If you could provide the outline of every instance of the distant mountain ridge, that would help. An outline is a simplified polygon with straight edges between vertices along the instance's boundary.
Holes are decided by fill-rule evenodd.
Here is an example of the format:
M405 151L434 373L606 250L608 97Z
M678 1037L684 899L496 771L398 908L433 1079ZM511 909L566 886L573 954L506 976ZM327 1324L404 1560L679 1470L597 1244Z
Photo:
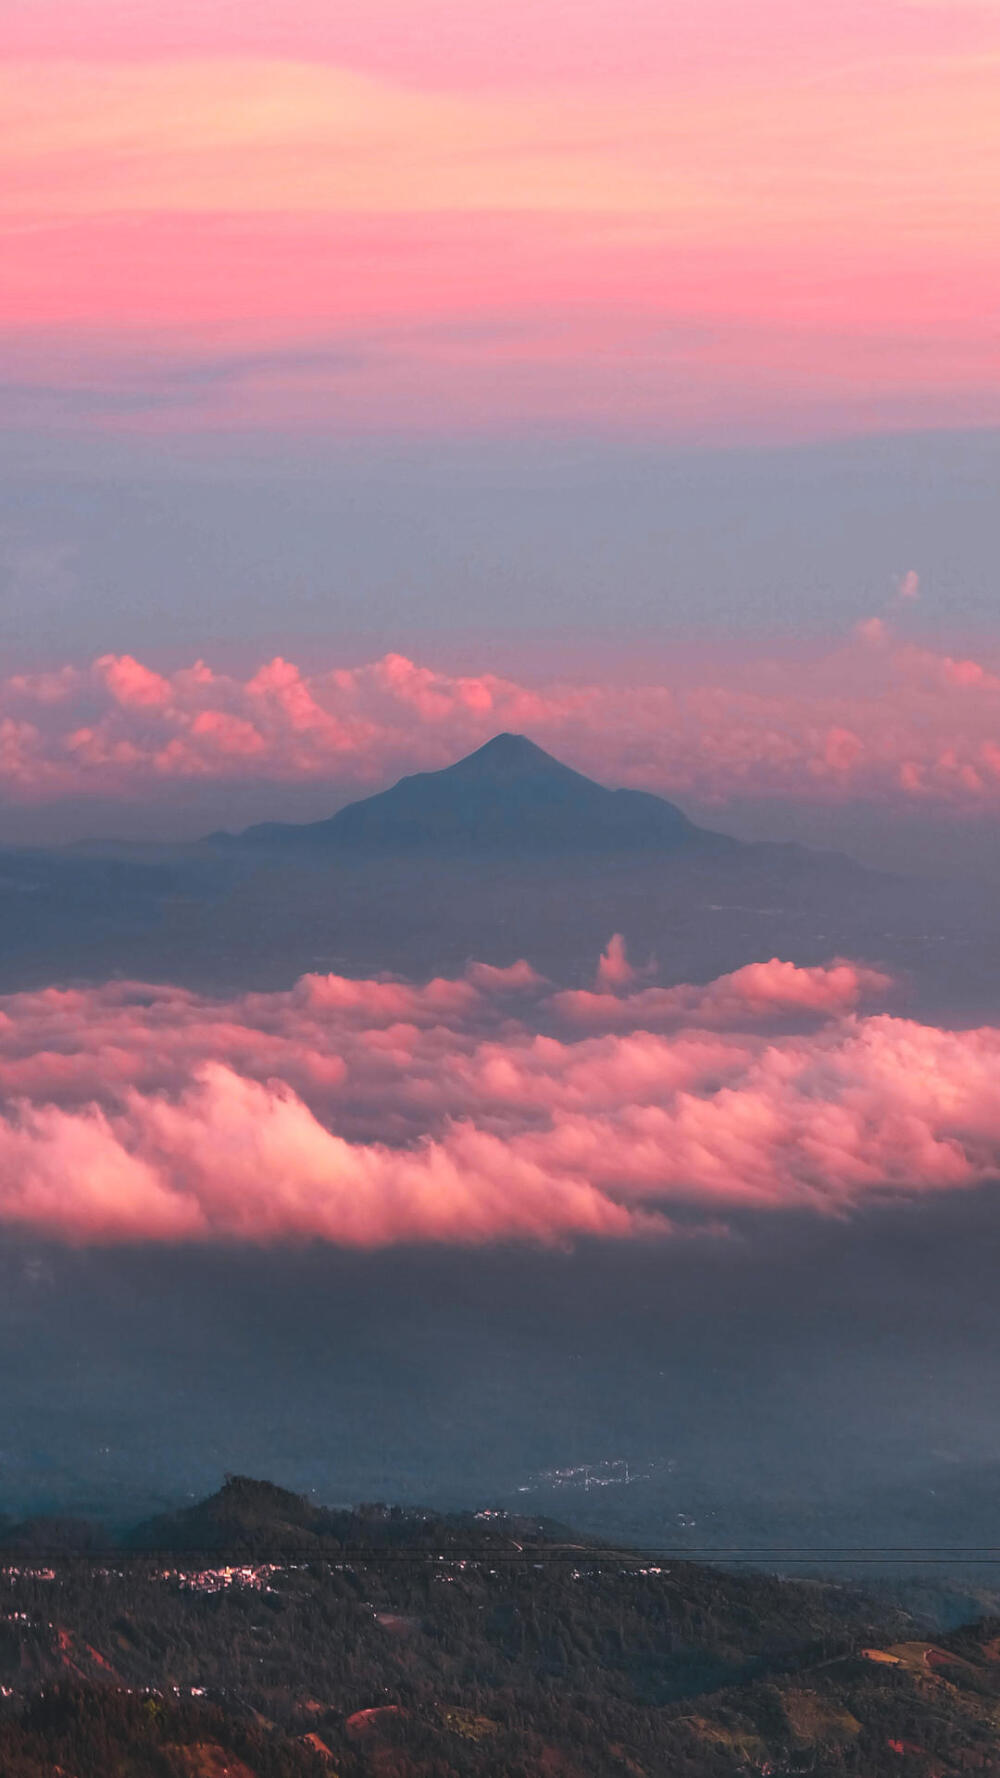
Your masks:
M229 843L315 850L327 847L360 853L451 849L476 852L547 853L698 850L714 854L739 853L747 849L741 842L697 826L677 806L652 793L631 789L609 789L562 763L524 736L504 732L446 769L406 776L388 790L348 805L329 819L305 824L268 823L255 825L238 836L225 836Z
M267 1481L231 1474L217 1493L192 1505L144 1522L128 1531L123 1542L128 1549L257 1556L363 1548L370 1550L426 1549L509 1546L514 1536L520 1544L565 1538L571 1534L555 1520L496 1512L479 1519L472 1513L446 1513L374 1503L349 1507L326 1507Z

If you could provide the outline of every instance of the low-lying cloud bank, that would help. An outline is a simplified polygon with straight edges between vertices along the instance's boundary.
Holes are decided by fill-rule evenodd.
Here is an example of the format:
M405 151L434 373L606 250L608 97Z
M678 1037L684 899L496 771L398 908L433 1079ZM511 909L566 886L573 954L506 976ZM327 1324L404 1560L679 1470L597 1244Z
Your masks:
M306 975L289 991L213 1001L172 986L127 983L16 994L0 999L0 1223L75 1243L237 1240L271 1243L317 1238L360 1248L403 1242L565 1241L580 1236L622 1237L721 1224L732 1212L797 1208L839 1214L870 1198L972 1187L1000 1171L1000 1029L943 1031L877 1010L892 988L881 973L844 961L806 970L778 960L750 965L704 986L663 987L629 980L622 945L612 944L590 992L556 990L523 962L505 970L473 963L462 977L422 983Z
M975 809L1000 807L1000 664L955 657L898 641L885 619L874 618L840 649L804 660L677 668L675 679L632 686L592 683L526 684L492 675L449 676L392 654L366 666L309 672L279 657L242 679L200 663L165 676L127 655L102 657L91 665L0 680L0 795L26 804L73 796L167 798L182 784L331 783L343 796L367 793L403 772L441 767L503 728L522 731L597 778L714 804L742 796L828 801L866 800Z

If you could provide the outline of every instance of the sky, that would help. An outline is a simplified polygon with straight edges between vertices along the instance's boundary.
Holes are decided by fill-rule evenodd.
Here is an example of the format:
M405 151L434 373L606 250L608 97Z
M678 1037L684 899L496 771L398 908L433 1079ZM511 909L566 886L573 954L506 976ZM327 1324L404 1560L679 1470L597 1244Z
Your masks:
M567 13L555 0L468 12L457 0L382 0L349 21L320 6L166 4L164 0L6 0L0 19L2 55L5 405L14 425L138 432L359 434L524 428L640 432L704 442L995 423L999 10L993 0L894 0L875 10L849 0L818 10L791 0L706 0L665 10L641 0L591 0Z
M995 424L1000 12L992 0L892 0L876 9L848 0L818 9L793 0L690 0L668 9L638 0L467 9L456 0L383 0L344 20L320 4L166 4L166 0L7 0L0 18L4 117L0 217L6 240L2 317L6 405L15 425L173 435L184 430L320 435L594 429L707 442Z
M0 845L190 838L271 818L307 820L515 730L603 783L659 792L723 831L840 847L877 866L974 878L979 901L1000 863L1000 0L366 0L0 0ZM993 1375L1000 1009L992 1005L992 914L969 938L952 907L881 883L878 921L858 915L868 879L844 875L843 907L809 915L788 884L671 911L652 960L629 953L629 885L610 885L604 939L555 981L527 941L425 966L434 931L405 978L368 961L350 978L333 907L327 943L278 982L283 890L231 904L247 979L212 994L175 960L202 878L158 879L65 852L0 870L0 1344L5 1345L0 1503L149 1444L152 1487L167 1486L158 1377L182 1409L198 1365L176 1357L204 1325L209 1377L185 1436L225 1466L264 1459L255 1383L263 1375L288 1474L321 1485L331 1443L363 1439L363 1485L394 1486L362 1424L381 1385L407 1451L395 1483L441 1489L466 1426L468 1472L606 1457L600 1425L651 1426L665 1462L679 1415L730 1478L747 1361L775 1476L802 1441L796 1403L812 1403L810 1461L835 1437L845 1469L897 1411L901 1450L997 1457L983 1396ZM957 1278L937 1373L926 1311L939 1235ZM335 1372L341 1420L313 1465L316 1392ZM948 974L982 978L974 1015L943 1011ZM722 963L700 966L695 930L719 916ZM518 1450L501 1451L505 1401L524 1395ZM78 1404L65 1449L44 1423ZM153 982L111 966L147 956Z
M885 6L725 0L488 6L383 0L341 18L324 5L216 0L4 0L1 5L0 284L0 801L7 838L51 841L99 830L190 835L227 819L324 810L505 726L524 726L586 770L674 795L777 834L835 820L837 837L866 845L887 802L908 821L989 810L998 792L995 734L1000 120L1000 8L991 0L892 0ZM133 659L152 675L145 696L125 686ZM377 712L366 692L344 691L393 681Z

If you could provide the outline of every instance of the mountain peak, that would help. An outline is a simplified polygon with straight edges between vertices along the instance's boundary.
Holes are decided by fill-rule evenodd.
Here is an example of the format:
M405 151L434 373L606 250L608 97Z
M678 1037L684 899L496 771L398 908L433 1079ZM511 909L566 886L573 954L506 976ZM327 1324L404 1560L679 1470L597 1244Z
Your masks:
M503 732L496 735L472 753L462 758L445 770L452 776L511 779L510 778L563 775L571 770L525 736L510 732Z

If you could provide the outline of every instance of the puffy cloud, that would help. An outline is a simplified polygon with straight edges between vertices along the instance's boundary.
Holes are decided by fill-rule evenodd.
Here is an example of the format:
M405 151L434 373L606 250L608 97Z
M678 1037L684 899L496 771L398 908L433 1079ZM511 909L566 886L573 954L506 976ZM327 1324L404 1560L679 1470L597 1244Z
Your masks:
M563 1240L667 1233L681 1225L713 1227L731 1211L793 1208L841 1214L869 1198L972 1187L1000 1171L1000 1028L953 1032L857 1008L890 986L878 972L844 961L806 970L773 958L714 981L616 994L556 992L524 962L505 969L473 963L462 978L424 983L309 975L287 991L216 1000L168 985L127 983L11 994L0 999L0 1223L72 1242L323 1240L364 1247L407 1241Z
M392 654L366 666L309 671L279 657L242 679L199 662L171 674L158 673L130 656L103 656L88 670L73 667L0 679L0 797L29 804L68 796L173 799L186 783L335 784L341 798L368 792L403 772L444 766L502 729L520 730L599 779L722 806L733 797L934 804L973 811L1000 807L1000 660L967 658L900 641L885 615L860 624L845 645L789 663L757 659L674 664L672 679L627 685L584 681L526 684L499 675L449 675ZM913 576L907 576L893 604L912 603Z
M605 951L599 959L594 986L601 992L612 993L633 983L637 972L628 960L626 943L622 933L614 933L611 938Z
M605 992L566 990L554 995L550 1004L568 1024L591 1030L633 1029L640 1025L652 1029L692 1022L711 1028L739 1027L745 1020L786 1019L803 1014L830 1016L854 1010L864 1001L884 997L892 986L890 978L873 969L842 960L825 967L803 968L775 958L745 966L703 987L685 984L669 988L651 987L623 998L612 998Z
M102 677L113 701L127 709L167 709L172 701L172 689L169 681L128 655L121 656L107 655L97 660L94 665L94 675Z
M476 987L500 993L524 993L537 991L546 986L546 978L540 975L527 960L521 959L509 966L501 967L474 961L469 964L466 971L466 978Z

